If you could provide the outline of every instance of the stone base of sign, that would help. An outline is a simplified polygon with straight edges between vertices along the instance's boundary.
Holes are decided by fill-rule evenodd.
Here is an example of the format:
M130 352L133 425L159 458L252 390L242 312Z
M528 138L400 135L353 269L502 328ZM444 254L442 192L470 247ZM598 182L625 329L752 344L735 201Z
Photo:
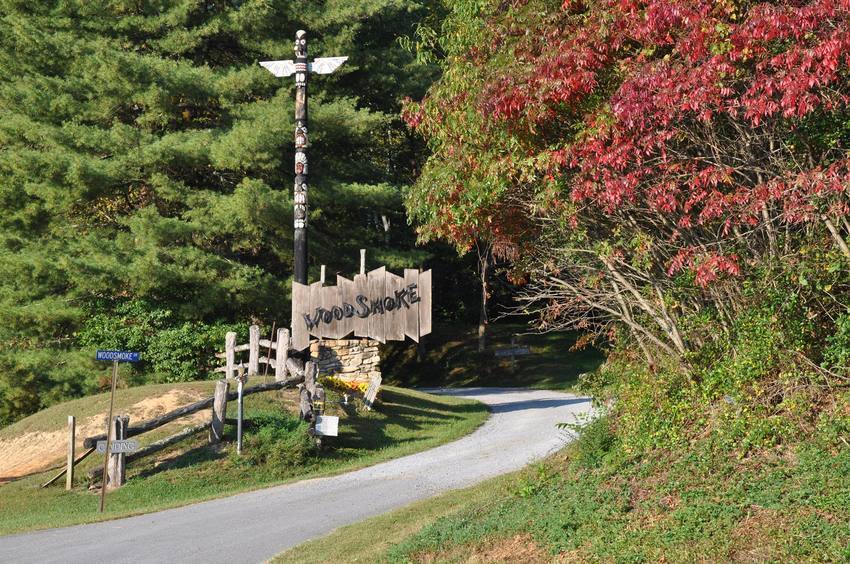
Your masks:
M346 381L355 382L370 382L372 378L381 376L380 367L379 342L371 339L347 339L343 340L325 340L313 342L310 348L311 358L317 363L320 375L332 375Z

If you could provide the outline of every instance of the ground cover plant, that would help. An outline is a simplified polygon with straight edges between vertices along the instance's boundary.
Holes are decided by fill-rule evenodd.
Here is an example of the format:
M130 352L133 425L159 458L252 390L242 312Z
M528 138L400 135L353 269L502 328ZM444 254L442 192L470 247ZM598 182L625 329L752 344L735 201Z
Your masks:
M807 444L783 448L744 459L730 454L720 455L704 442L686 450L656 452L640 457L628 456L606 417L590 425L575 444L547 460L522 471L412 505L392 513L355 524L281 554L275 561L307 563L329 561L410 562L476 562L480 561L569 562L618 561L640 562L745 561L845 561L850 555L850 513L847 506L847 473L850 469L850 451L830 448L826 432ZM378 540L373 536L376 528L386 532Z
M329 393L327 405L331 412L341 417L339 438L326 440L323 451L316 451L306 432L307 424L297 419L297 394L291 391L255 394L245 398L246 426L243 457L235 454L235 428L228 424L224 443L214 446L208 445L206 431L154 455L128 464L126 486L107 494L107 511L99 515L97 492L88 490L87 472L102 465L101 457L91 457L80 466L75 489L67 493L61 483L45 489L38 487L56 472L41 473L0 486L0 534L89 522L148 512L281 483L342 472L433 447L471 432L487 418L487 409L479 402L432 395L387 386L381 390L375 410L370 412L349 412L338 406L339 396ZM26 419L16 425L30 429L49 424L46 420L32 426ZM229 402L228 417L236 417L236 402ZM161 436L152 437L148 434L139 437L143 444Z

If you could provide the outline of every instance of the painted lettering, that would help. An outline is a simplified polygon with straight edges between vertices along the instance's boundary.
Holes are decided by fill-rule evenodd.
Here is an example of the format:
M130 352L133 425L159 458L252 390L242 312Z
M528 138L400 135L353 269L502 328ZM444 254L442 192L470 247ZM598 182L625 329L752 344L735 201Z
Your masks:
M358 305L358 310L354 313L360 318L367 318L371 311L368 298L363 295L357 295L356 301Z
M415 282L407 286L408 291L410 296L410 303L413 304L421 302L421 298L417 295L418 286Z

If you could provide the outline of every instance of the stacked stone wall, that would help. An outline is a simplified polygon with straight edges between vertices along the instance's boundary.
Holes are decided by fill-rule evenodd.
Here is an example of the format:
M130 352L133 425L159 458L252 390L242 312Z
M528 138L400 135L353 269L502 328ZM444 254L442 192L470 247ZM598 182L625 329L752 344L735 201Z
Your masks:
M350 339L348 340L325 340L312 343L310 349L312 358L318 365L320 375L332 375L347 381L358 382L369 382L375 377L381 377L378 341L367 339Z

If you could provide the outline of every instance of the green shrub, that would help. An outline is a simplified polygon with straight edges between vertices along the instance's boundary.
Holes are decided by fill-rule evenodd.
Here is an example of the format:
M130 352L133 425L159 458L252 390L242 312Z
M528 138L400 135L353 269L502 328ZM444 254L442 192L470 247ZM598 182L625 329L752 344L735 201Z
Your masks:
M220 322L186 321L179 319L170 309L163 309L142 301L134 300L119 304L111 312L95 314L88 318L77 335L78 343L84 347L93 348L112 348L134 350L142 353L142 362L134 366L134 370L144 373L147 382L175 382L196 380L205 377L214 365L214 353L223 348L225 334L229 331L243 332L242 338L246 338L244 325L233 325Z
M282 412L252 414L250 432L246 431L243 437L243 453L241 457L234 454L234 463L254 466L265 466L267 470L281 473L306 464L316 455L315 443L307 432L309 424Z

